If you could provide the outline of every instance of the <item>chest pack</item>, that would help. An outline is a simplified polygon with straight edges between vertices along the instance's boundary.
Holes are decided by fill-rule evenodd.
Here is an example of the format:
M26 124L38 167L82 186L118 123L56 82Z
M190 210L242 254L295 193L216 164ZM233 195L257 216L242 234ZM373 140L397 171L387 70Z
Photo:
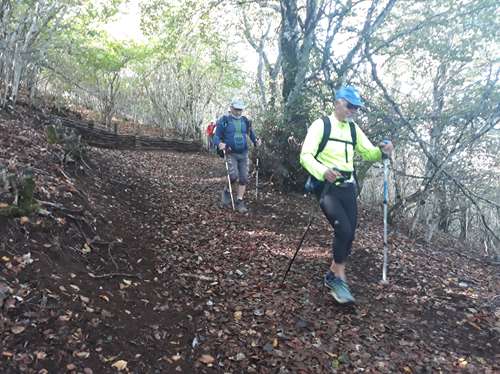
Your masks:
M357 136L354 122L350 121L348 122L350 127L351 141L330 137L331 129L331 122L329 116L325 116L322 118L323 122L323 134L315 156L316 161L317 158L325 148L328 141L333 141L340 142L345 144L345 154L346 162L348 162L348 145L351 145L354 149L356 145ZM324 186L324 181L317 180L313 175L309 175L305 185L305 191L309 193L317 193L322 191ZM353 172L349 172L337 170L343 176L337 179L338 182L343 182L350 179L352 175L356 179L354 168Z

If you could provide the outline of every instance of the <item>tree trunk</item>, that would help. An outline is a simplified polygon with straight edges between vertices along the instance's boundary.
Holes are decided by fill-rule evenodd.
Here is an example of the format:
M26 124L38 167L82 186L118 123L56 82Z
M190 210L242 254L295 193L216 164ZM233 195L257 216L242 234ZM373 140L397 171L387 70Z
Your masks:
M460 214L459 218L460 226L460 230L459 239L464 242L467 238L468 224L468 207L464 206L460 208Z
M307 129L306 125L309 119L309 106L306 99L306 75L308 71L310 56L313 47L314 33L318 21L317 10L318 6L316 0L308 0L306 6L306 12L302 27L299 24L299 11L296 0L281 0L280 5L281 15L280 48L282 57L281 62L283 81L282 95L284 116L278 125L279 130L273 132L274 139L271 146L276 150L275 154L280 160L278 170L282 171L277 175L283 188L300 189L303 182L302 169L298 161L300 148L296 146L298 139L303 139Z
M285 102L285 106L288 98L295 86L295 79L298 68L299 31L298 22L298 13L296 0L281 0L281 20L280 45L283 57L282 61L283 83L282 96Z

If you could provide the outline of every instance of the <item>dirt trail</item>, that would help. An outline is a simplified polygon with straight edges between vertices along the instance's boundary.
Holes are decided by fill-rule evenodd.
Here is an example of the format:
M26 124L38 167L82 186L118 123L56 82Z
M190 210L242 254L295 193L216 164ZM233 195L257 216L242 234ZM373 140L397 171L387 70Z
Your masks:
M379 213L362 210L350 268L350 283L359 303L354 308L338 306L322 287L322 277L329 263L330 230L319 214L283 288L280 279L308 221L310 201L299 195L281 195L264 186L257 202L251 189L247 192L250 213L242 215L218 208L219 192L225 180L223 163L217 157L198 154L91 150L87 166L78 174L62 173L50 163L53 157L50 149L44 153L33 152L41 182L50 181L44 190L38 185L38 198L85 211L79 215L54 209L49 216L30 216L30 222L0 220L0 287L2 311L0 323L0 369L1 373L33 372L111 373L119 371L137 373L204 372L313 373L334 372L411 373L464 371L473 373L497 371L499 336L496 324L498 281L494 268L454 254L453 248L427 247L395 232L391 235L390 286L380 286L382 227ZM18 131L34 131L33 140L26 135L21 148L11 141L13 123L2 127L0 162L11 154L42 146L42 135L27 125L19 125ZM30 252L32 262L20 257ZM73 184L73 189L56 188Z

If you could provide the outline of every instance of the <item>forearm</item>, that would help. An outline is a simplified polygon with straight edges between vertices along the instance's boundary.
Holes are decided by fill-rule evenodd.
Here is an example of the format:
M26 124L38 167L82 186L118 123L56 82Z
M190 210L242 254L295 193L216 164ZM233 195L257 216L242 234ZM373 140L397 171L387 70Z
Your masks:
M303 167L314 177L318 180L323 181L325 172L328 168L316 160L313 154L309 153L300 153L300 162Z
M250 129L249 135L251 140L254 145L256 145L257 139L254 131L252 130L254 129Z
M379 161L382 159L382 153L379 147L374 147L372 148L364 151L360 153L363 159L363 160L372 162Z
M223 133L222 124L220 120L217 123L215 133L213 137L213 142L215 146L218 146L222 140Z
M212 139L214 145L217 146L220 144L221 140L219 136L215 135L214 135Z
M373 145L366 135L363 132L360 128L357 128L357 135L358 141L356 145L356 151L359 153L363 160L372 162L382 160L382 153L379 147Z

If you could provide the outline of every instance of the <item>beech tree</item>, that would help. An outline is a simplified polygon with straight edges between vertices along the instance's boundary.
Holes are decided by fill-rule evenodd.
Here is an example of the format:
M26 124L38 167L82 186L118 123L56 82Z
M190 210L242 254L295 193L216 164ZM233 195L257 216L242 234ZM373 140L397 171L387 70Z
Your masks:
M42 1L24 0L15 1L3 0L0 5L0 107L5 107L8 101L15 105L21 84L30 89L32 97L43 78L45 69L58 70L58 64L64 61L67 53L76 47L69 42L71 37L82 33L93 32L87 27L96 22L101 22L116 12L119 1L115 0L104 1L97 4L88 0L46 0Z
M210 7L210 2L196 2L188 1L181 4L174 2L145 1L141 5L143 12L143 30L154 45L155 54L143 70L145 76L143 86L149 98L154 121L160 127L171 130L183 139L201 139L203 121L221 114L221 108L227 107L226 98L231 90L241 85L241 74L236 65L237 59L226 47L227 43L226 36L213 27L212 14L206 10L206 6Z
M63 13L70 4L66 1L13 1L3 0L0 5L0 107L4 107L9 101L15 105L22 79L28 77L32 80L38 68L38 64L43 57L52 38L52 32L59 28Z
M391 219L409 219L412 233L421 232L428 241L439 231L481 244L489 254L499 250L499 186L491 181L498 179L499 66L498 61L499 25L495 0L432 0L407 2L399 0L278 0L256 1L208 0L201 1L147 0L141 2L141 25L145 40L143 46L113 40L102 31L102 25L116 12L119 1L92 2L71 0L17 1L0 0L0 108L15 102L22 84L33 92L47 91L59 100L87 106L100 112L102 123L109 127L115 114L130 116L139 122L162 128L164 135L200 140L205 122L225 112L230 97L238 93L247 99L259 134L265 141L260 153L261 171L283 189L301 189L306 176L298 161L301 144L311 121L333 111L336 89L345 84L358 85L366 104L356 121L374 143L388 137L397 144L393 159ZM380 201L379 169L356 159L362 199ZM249 52L242 45L256 53L255 75L251 78L241 70Z
M358 122L374 142L389 137L397 142L398 150L395 158L394 189L397 200L392 209L393 218L412 215L412 228L425 227L427 241L437 230L452 233L464 239L471 236L483 237L490 249L498 245L498 187L480 182L492 177L496 166L495 151L498 147L498 63L495 57L499 30L494 1L457 1L439 0L428 2L374 1L369 2L311 1L254 2L253 7L259 6L262 14L273 11L280 17L279 38L275 45L281 66L282 92L280 103L282 117L267 122L268 155L273 174L281 178L283 185L301 186L303 173L297 161L301 142L307 125L321 113L331 112L335 89L346 82L360 86L367 108L358 116ZM267 31L273 23L269 18L266 28L259 21L259 28L246 27L245 35L262 62L268 59L264 44L273 42ZM271 65L263 63L257 70L259 92L269 93ZM356 162L361 182L372 175L367 164ZM469 231L473 220L481 223L484 230ZM262 66L266 66L268 89L264 90Z
M436 230L458 233L459 237L466 239L469 216L478 215L487 234L486 239L498 242L498 228L491 226L498 224L498 219L489 220L487 211L497 210L500 204L493 202L498 196L498 187L482 183L495 167L495 151L498 147L498 134L495 134L500 112L498 82L500 72L498 64L493 58L495 51L495 41L498 37L498 22L492 15L495 3L486 1L465 1L460 4L444 1L436 1L431 4L417 4L400 10L396 17L407 19L413 14L421 14L428 20L426 24L401 38L392 49L383 54L385 67L380 68L367 47L367 57L370 62L372 79L388 106L384 114L385 119L400 128L393 134L405 144L404 157L412 153L412 163L400 172L398 184L408 184L407 179L412 180L410 188L401 195L393 208L393 215L405 215L411 212L413 219L413 231L419 223L426 225L426 237L429 241ZM408 77L406 88L395 78L402 75ZM431 15L429 9L444 9L447 11Z

